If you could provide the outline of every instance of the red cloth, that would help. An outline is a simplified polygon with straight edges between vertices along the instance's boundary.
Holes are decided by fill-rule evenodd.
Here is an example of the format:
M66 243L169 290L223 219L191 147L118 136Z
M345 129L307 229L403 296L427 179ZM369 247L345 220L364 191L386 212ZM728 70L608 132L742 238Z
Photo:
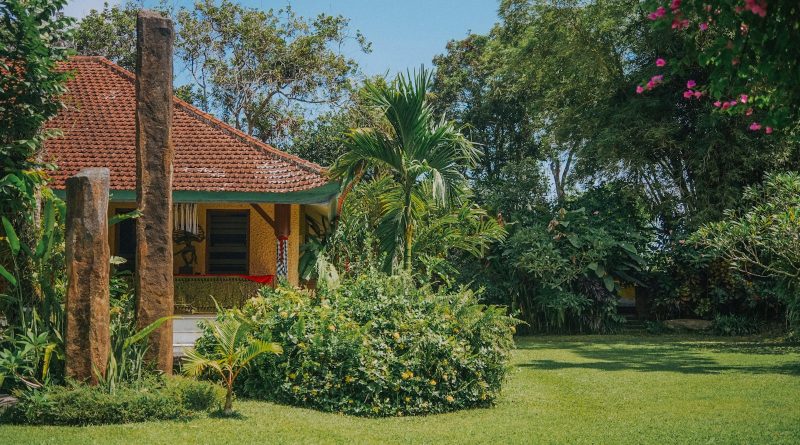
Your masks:
M237 275L240 277L257 283L264 284L270 284L270 285L274 283L274 275Z
M241 278L258 283L263 284L274 284L275 275L255 275L233 274L175 274L176 277L237 277Z

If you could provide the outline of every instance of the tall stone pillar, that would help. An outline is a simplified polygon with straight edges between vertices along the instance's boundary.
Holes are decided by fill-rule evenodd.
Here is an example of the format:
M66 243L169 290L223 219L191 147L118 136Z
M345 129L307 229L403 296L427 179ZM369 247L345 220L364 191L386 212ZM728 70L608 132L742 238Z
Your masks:
M172 135L173 102L172 79L173 75L172 64L174 31L172 21L152 11L141 10L137 18L136 113L137 205L143 215L136 220L137 249L136 264L137 323L140 329L164 316L172 316L174 307L173 270L172 211L173 144ZM162 372L171 373L173 361L173 339L172 322L168 321L152 333L149 338L148 358Z
M105 375L110 349L109 275L110 271L110 248L108 242L109 169L105 168L90 168L82 171L66 180L66 220L65 247L67 274L67 287L65 309L66 322L65 343L65 360L67 376L79 381L87 381L93 384L97 383L96 369L100 375Z

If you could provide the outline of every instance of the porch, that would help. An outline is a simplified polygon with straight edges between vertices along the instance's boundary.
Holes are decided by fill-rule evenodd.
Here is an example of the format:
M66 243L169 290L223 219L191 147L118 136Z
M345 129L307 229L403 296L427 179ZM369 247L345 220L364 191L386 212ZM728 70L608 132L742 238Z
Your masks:
M310 226L324 226L326 218L331 218L332 202L314 204L244 203L228 202L175 203L173 210L174 241L173 252L175 315L206 314L216 313L216 303L223 307L239 307L263 286L273 286L281 279L298 286L300 280L298 269L302 245L313 230ZM117 268L133 271L136 264L136 252L135 219L129 219L116 224L109 232L109 243L112 255L124 258L126 262ZM112 199L109 208L109 216L126 213L134 210L136 203Z

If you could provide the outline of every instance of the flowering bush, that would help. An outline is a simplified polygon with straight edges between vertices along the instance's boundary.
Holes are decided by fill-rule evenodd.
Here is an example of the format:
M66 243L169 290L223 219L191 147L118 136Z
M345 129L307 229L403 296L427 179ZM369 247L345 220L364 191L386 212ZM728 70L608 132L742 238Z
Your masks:
M688 80L684 94L685 99L699 99L703 96L715 98L714 107L728 114L740 114L748 117L750 131L772 134L774 127L792 128L798 117L796 104L800 93L797 81L800 70L798 47L795 43L800 36L800 30L797 26L800 11L795 0L649 0L647 18L653 22L653 28L659 31L680 33L693 43L686 48L687 53L673 60L658 59L657 67L669 66L656 83L652 78L645 87L640 84L635 91L641 93L654 87L663 80L663 74L671 74L679 77L691 73L696 63L708 72L708 80L702 84L694 80Z
M238 380L237 394L328 411L365 416L383 416L428 414L489 405L498 395L506 373L508 356L513 344L512 336L517 321L506 315L503 308L478 304L477 296L467 289L453 294L435 293L429 289L417 287L409 277L384 275L371 272L337 286L323 287L314 293L281 286L276 289L265 288L240 311L257 325L253 333L263 341L282 343L285 353L280 356L260 356ZM197 343L201 350L208 340L208 334Z

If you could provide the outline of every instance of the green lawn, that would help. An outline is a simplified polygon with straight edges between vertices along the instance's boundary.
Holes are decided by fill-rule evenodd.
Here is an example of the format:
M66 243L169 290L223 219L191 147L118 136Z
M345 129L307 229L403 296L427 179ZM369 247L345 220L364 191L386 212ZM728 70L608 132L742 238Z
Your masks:
M238 402L243 419L200 418L186 422L165 422L80 428L0 426L0 444L25 443L108 444L162 443L174 445L186 443L460 443L703 443L800 443L800 347L777 346L753 341L700 338L607 336L583 336L579 337L532 337L520 339L504 394L495 408L418 418L362 419L250 401Z

